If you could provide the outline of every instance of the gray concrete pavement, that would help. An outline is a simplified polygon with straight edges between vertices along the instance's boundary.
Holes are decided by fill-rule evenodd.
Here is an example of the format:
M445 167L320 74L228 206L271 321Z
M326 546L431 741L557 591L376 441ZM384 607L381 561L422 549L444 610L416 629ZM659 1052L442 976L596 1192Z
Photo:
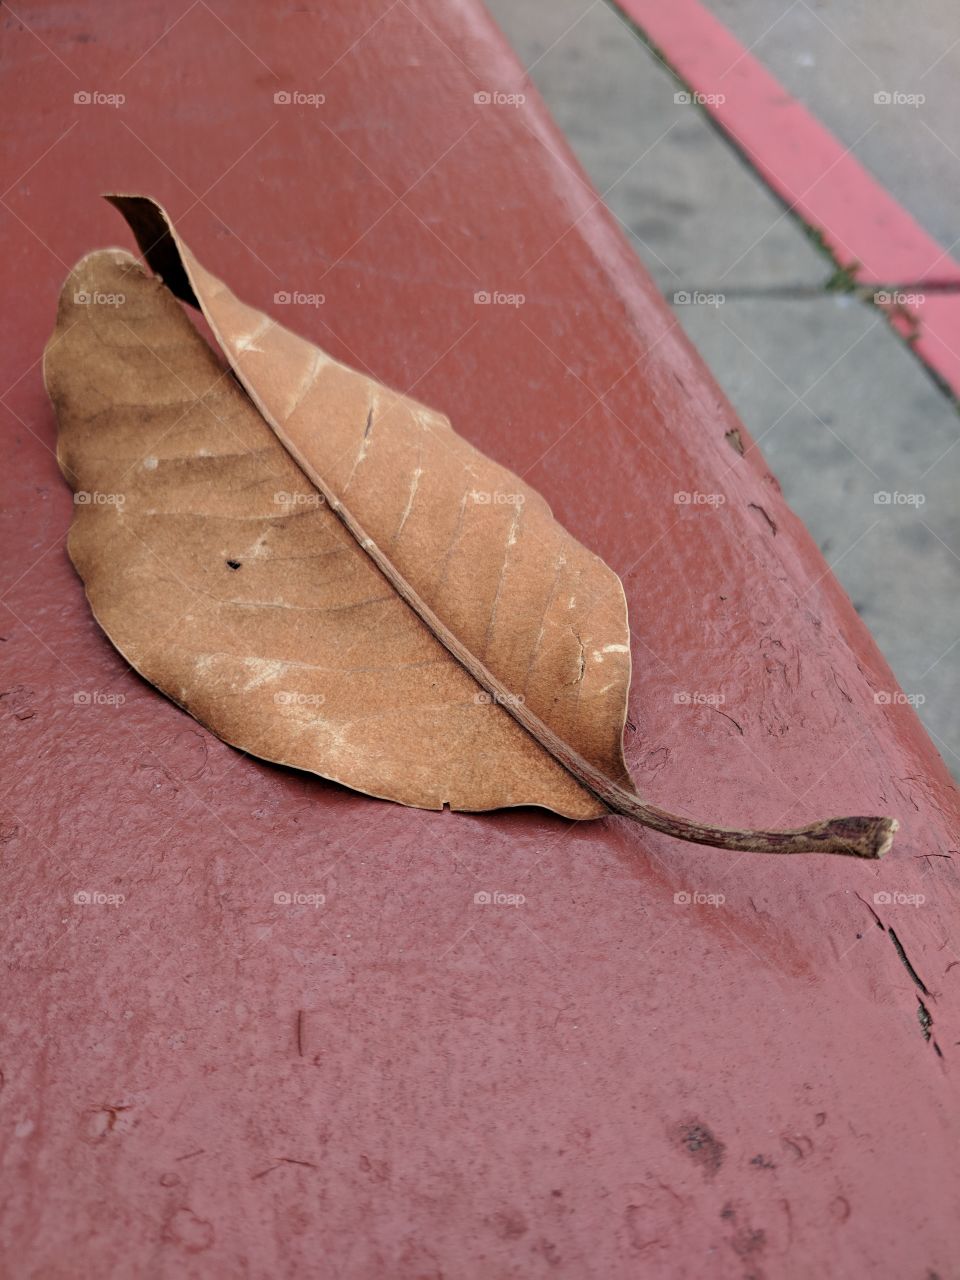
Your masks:
M708 6L794 96L804 103L856 156L946 249L960 236L956 211L960 189L960 7L952 0L923 0L909 5L900 0L707 0ZM879 90L926 99L916 105L876 104L873 98Z
M611 8L583 0L486 0L583 164L668 300L680 289L724 290L721 306L680 305L675 311L772 466L792 507L804 519L874 636L952 770L960 777L960 592L960 514L956 497L960 472L960 422L955 407L871 306L825 289L833 266L697 109L674 102L677 84ZM872 102L876 76L903 92L960 30L960 13L943 11L943 26L911 44L916 16L883 0L851 7L843 22L835 22L837 6L760 0L713 0L711 8L748 44L762 36L754 52L772 54L769 68L842 138L851 143L881 109ZM876 150L857 154L946 247L957 234L955 205L931 177L955 165L935 137L919 149L916 118L909 130L897 110L875 122ZM946 137L945 100L959 96L948 75L938 98L936 131ZM841 73L838 50L857 67L857 40L871 69ZM874 501L877 493L912 495L908 501ZM825 28L823 17L844 36L843 42ZM874 10L884 17L879 25L866 19Z
M679 86L606 3L585 0L493 0L487 4L522 59L593 182L630 237L637 252L664 292L722 279L729 286L820 284L832 273L832 265L783 218L780 203L739 163L729 161L713 127L698 109L675 101Z

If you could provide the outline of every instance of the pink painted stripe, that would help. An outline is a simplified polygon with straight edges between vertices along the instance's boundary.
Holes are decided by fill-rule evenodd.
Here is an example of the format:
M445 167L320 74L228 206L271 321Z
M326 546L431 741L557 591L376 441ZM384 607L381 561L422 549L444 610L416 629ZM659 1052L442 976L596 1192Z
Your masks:
M705 96L703 105L771 188L804 222L817 229L839 263L854 269L860 283L904 286L904 292L922 293L924 287L960 284L960 265L856 159L851 149L844 146L752 56L699 0L614 0L693 90ZM928 292L921 301L911 301L901 306L913 320L891 311L891 320L898 329L915 331L914 351L956 394L960 394L960 295Z

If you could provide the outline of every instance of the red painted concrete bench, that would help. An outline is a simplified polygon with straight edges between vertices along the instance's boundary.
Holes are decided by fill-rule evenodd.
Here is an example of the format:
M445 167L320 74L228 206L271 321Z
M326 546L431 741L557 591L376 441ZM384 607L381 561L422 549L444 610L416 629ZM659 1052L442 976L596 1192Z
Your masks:
M0 1226L3 1275L168 1277L911 1276L954 1275L957 1252L957 804L947 773L850 604L477 2L378 0L287 10L202 0L193 6L30 5L3 18L11 181L0 216L9 273L2 629L4 780L0 833L5 962L0 1108L5 1188ZM658 804L730 824L792 826L840 812L893 812L903 829L884 862L732 855L676 843L617 819L575 826L535 810L478 817L405 810L248 759L220 743L128 671L93 622L63 546L72 506L52 453L56 432L38 369L64 273L88 249L132 240L99 192L145 190L165 203L200 259L251 301L355 365L449 413L462 433L541 489L562 522L621 573L629 598L635 672L626 753L639 787ZM524 896L520 906L474 905L479 891ZM479 292L524 295L523 305L475 303ZM300 290L326 300L296 309L276 296ZM277 902L276 894L325 895L324 906ZM675 501L682 494L723 495L723 503Z

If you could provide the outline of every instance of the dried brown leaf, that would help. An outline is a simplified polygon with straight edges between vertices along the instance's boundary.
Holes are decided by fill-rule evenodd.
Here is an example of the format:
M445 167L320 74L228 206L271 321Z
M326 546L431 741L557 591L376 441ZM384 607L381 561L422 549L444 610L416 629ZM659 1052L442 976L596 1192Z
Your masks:
M594 817L613 809L682 838L774 852L826 851L877 857L889 846L895 824L888 819L842 818L792 832L736 832L689 822L645 804L635 793L621 751L631 664L626 606L619 578L559 525L540 495L456 434L445 417L347 367L239 300L193 258L158 205L141 197L110 197L128 220L163 286L120 250L84 258L67 280L44 370L60 421L60 464L77 491L124 497L79 505L69 547L99 622L136 669L226 740L268 759L310 770L360 790L418 806L478 809L535 803L572 817ZM199 306L242 389L220 365L172 296ZM75 302L81 295L125 295L122 307Z

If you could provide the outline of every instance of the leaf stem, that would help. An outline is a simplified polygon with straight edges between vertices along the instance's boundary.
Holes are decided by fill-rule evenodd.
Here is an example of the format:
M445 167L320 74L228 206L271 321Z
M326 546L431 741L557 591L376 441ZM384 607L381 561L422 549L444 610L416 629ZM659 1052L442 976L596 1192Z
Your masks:
M774 854L827 853L875 860L881 858L890 848L899 825L896 819L887 817L849 816L829 819L796 829L782 830L729 829L694 822L628 797L626 803L601 797L613 810L676 838L725 849Z
M613 811L677 839L735 851L778 854L822 853L878 860L890 849L899 824L895 817L853 816L832 818L796 829L740 829L726 828L685 818L644 802L631 786L623 786L608 777L575 752L525 707L512 700L505 705L525 727L584 785Z

